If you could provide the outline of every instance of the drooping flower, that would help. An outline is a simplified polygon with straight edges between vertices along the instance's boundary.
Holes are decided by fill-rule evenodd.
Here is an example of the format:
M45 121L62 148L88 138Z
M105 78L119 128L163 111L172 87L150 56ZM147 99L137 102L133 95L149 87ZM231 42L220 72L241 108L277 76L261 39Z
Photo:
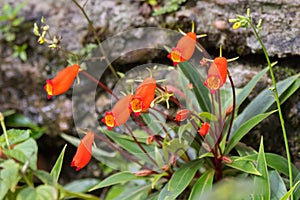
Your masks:
M94 141L94 133L92 132L88 132L83 138L80 142L75 155L71 163L71 167L76 167L76 171L80 170L88 164L91 158L92 154L92 145Z
M50 80L46 80L46 84L44 87L44 88L48 95L48 99L50 99L52 95L53 96L59 95L65 93L71 86L74 80L78 74L80 67L79 65L75 64L70 66L69 66L61 70L54 78Z
M176 115L176 118L175 116L176 121L180 121L180 122L185 120L191 115L191 111L187 109L181 109L183 110L179 110Z
M197 35L193 32L189 32L181 38L178 42L175 48L172 48L172 51L168 54L168 58L169 58L173 61L173 65L176 66L178 63L187 61L187 60L191 58L194 52L195 48L196 41Z
M143 81L138 87L136 90L135 94L131 99L129 105L130 110L136 114L136 116L139 116L141 112L147 111L150 106L152 101L154 100L156 87L156 81L155 79L151 77L148 77L143 80Z
M204 137L204 135L205 137L208 132L210 127L210 124L206 122L204 122L201 127L198 131L199 134Z
M216 91L217 90L223 86L226 81L227 73L227 59L224 57L216 57L213 62L210 66L208 71L208 75L206 80L204 83L205 86L208 87L211 93L215 93Z
M128 105L132 97L132 95L127 95L118 100L110 112L106 112L105 115L105 116L102 120L103 123L105 123L109 131L110 130L117 126L119 126L125 123L126 123L130 116L131 111L128 107Z

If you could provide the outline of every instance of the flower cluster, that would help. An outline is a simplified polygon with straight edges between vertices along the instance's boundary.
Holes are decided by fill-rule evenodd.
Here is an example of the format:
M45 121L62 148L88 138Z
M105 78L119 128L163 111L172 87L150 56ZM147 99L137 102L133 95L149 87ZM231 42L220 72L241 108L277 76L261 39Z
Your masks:
M139 116L141 112L146 112L149 108L151 104L152 101L154 100L156 87L156 81L153 77L148 77L144 79L142 83L138 86L134 95L127 95L118 100L114 106L111 111L105 113L105 117L102 120L103 124L104 122L109 130L117 126L119 126L127 122L132 112L138 117Z

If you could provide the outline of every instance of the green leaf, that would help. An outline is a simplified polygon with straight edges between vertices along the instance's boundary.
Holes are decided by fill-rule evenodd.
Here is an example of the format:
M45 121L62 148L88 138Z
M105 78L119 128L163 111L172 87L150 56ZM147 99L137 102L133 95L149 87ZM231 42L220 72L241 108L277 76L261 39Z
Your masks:
M31 132L30 136L35 139L37 139L46 131L46 127L40 127L27 117L21 114L14 114L5 118L5 123L8 127L21 128L30 128Z
M132 180L136 180L142 178L136 176L130 172L120 172L115 174L114 174L108 177L95 186L91 189L88 191L92 191L101 188L117 184L127 182Z
M292 194L296 187L299 187L300 181L299 181L297 182L296 182L292 188L280 199L283 200L288 200L289 198ZM297 197L294 198L299 199Z
M266 68L261 71L251 79L245 87L244 86L240 93L237 93L236 98L236 108L238 108L244 101L249 95L253 89L256 85L257 83L262 77L269 69L267 66ZM231 101L232 103L232 100Z
M3 151L6 155L10 156L23 163L24 164L28 163L30 168L34 170L36 170L37 166L37 152L38 148L36 142L36 141L31 138L27 140L19 144L18 144L12 149L11 150L3 149Z
M151 187L153 190L155 186L158 181L164 176L168 176L168 173L164 172L160 174L154 174L153 177Z
M251 119L247 121L239 127L236 131L237 132L232 132L231 136L225 150L225 154L228 154L237 144L250 130L263 120L275 112L277 111L271 111L271 112L260 114L251 118Z
M23 130L11 129L7 131L7 134L9 142L10 145L18 143L23 141L29 138L30 132L29 130ZM2 147L6 144L5 141L5 137L6 136L2 135L0 137L0 144Z
M256 200L266 199L270 199L271 195L270 186L269 176L267 166L264 150L263 139L262 137L261 140L258 154L257 161L257 169L261 174L261 176L255 176L254 179L254 184L260 187L257 187L255 191L254 198Z
M76 192L74 192L67 190L61 186L59 186L59 189L60 195L59 199L66 199L73 198L77 199L92 200L99 200L99 197L98 197L88 194ZM47 200L46 198L45 200Z
M24 21L24 17L18 17L20 18L16 18L16 19L12 21L12 26L18 26Z
M252 180L246 179L233 179L229 177L226 178L216 184L215 183L211 192L207 192L197 199L198 200L242 200L251 199L251 194L252 194L255 187Z
M258 94L251 102L243 111L242 113L238 115L234 122L231 133L233 133L243 124L247 121L255 116L265 112L274 104L275 100L273 93L270 89L267 88ZM299 75L295 75L277 83L277 89L279 97L299 78Z
M192 129L193 127L191 123L186 123L186 124L179 126L178 133L178 138L180 142L182 142L183 134L194 129Z
M255 167L253 163L251 161L243 160L238 159L241 157L234 156L230 157L233 163L225 163L226 166L245 172L249 174L252 174L260 176L261 174Z
M24 2L17 4L17 6L16 7L12 9L12 14L13 16L17 16L20 11L24 6L26 4Z
M69 183L64 186L65 189L74 192L87 192L93 188L98 184L100 183L100 181L99 179L87 178L86 179L82 179L73 181Z
M0 164L0 169L1 167L0 174L0 189L1 193L0 194L0 199L4 199L3 198L8 191L9 189L13 192L15 191L17 184L21 178L19 174L19 164L14 161L15 160L9 159L11 160L7 160Z
M146 184L147 185L143 185L133 186L129 188L131 189L124 190L121 195L114 199L116 200L135 200L148 199L147 196L148 196L148 192L151 188L151 186Z
M111 187L108 192L105 198L105 200L117 200L117 197L122 194L122 193L125 189L126 186L124 185L115 185Z
M198 180L194 185L192 189L191 193L189 197L189 200L197 200L206 192L210 192L212 188L212 185L214 177L215 172L213 169L210 169L205 172L205 174L204 172Z
M5 118L5 124L10 127L23 127L34 128L38 127L34 122L27 117L21 114L14 114L12 115L11 115Z
M265 153L267 165L270 167L287 176L289 176L289 172L287 163L287 159L279 155L271 153ZM239 157L238 160L242 160L255 161L257 160L257 154L252 154L247 156L241 157ZM295 179L300 172L299 171L296 166L292 164L292 169L293 179Z
M133 155L141 159L146 162L153 164L151 160L148 157L137 144L137 143L133 141L133 139L129 136L120 134L113 131L103 130L103 134L104 133L110 138L123 148L128 152ZM145 150L148 154L150 156L153 158L155 157L155 153L154 148L152 145L146 145L142 143L140 143L141 145Z
M293 94L300 88L300 78L296 79L294 83L281 95L279 99L280 99L280 103L282 104L284 102ZM275 106L275 103L274 104Z
M273 170L271 171L269 171L269 176L271 191L271 199L274 200L278 200L282 197L287 193L286 187L283 181L283 180L277 171Z
M54 177L49 174L48 172L41 170L35 170L37 171L33 171L33 174L40 180L45 184L48 185L52 185L54 182Z
M209 92L207 88L204 85L200 78L201 77L198 71L191 65L187 62L181 62L183 63L179 63L178 65L180 69L187 78L188 79L189 79L193 86L193 90L195 94L201 109L202 109L203 112L210 112L211 110L211 104L209 96Z
M166 189L166 187L160 192L158 200L167 200L176 199L177 195L178 197L190 183L193 179L194 176L199 169L203 162L202 160L194 160L187 163L182 166L173 174L171 179L170 180L167 185L168 185Z
M40 200L57 199L58 193L55 187L47 185L42 185L35 188L31 187L27 187L21 190L18 194L16 199L19 200L31 200L36 199Z
M216 116L211 113L207 112L201 112L199 115L200 118L202 118L206 119L210 121L217 121L218 120Z
M58 181L61 170L62 165L64 157L65 150L67 146L67 143L63 148L60 154L53 167L50 173L50 175L54 177L57 183L57 181Z
M300 173L295 177L297 178L294 178L293 186L294 185L295 186L294 193L294 199L300 199L300 185L298 184L297 186L297 182L299 182L300 180Z

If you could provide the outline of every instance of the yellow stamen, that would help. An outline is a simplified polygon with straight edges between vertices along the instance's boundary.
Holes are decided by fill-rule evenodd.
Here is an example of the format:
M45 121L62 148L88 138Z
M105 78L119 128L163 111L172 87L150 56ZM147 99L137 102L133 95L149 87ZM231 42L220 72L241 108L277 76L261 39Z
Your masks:
M115 120L113 115L109 114L105 116L105 124L109 127L114 127L115 125Z
M173 50L171 53L171 60L175 62L180 62L181 60L181 52L177 50Z
M208 78L207 81L207 87L211 89L212 90L216 90L220 88L221 80L218 78L214 76L212 76Z
M131 107L131 110L134 112L141 112L142 110L142 102L139 98L136 98L132 99L130 103Z

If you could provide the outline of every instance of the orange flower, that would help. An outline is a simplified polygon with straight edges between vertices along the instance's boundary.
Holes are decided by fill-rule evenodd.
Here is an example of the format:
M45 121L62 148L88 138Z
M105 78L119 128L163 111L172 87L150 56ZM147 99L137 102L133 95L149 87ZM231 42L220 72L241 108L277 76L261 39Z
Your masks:
M49 98L50 100L51 96L59 95L65 93L71 86L79 71L80 67L79 65L75 64L62 69L52 80L46 80L46 84L44 87L44 88L48 95L48 100Z
M184 110L179 110L176 115L175 119L177 120L175 121L183 121L187 119L191 114L191 111L187 109L182 109Z
M110 112L107 112L106 111L105 116L102 120L103 123L105 123L109 131L110 130L113 128L113 127L122 125L122 124L126 123L130 116L131 111L128 107L129 101L131 100L132 96L133 95L129 95L125 96L119 100L118 101L114 106Z
M203 84L209 88L211 93L215 93L215 91L222 87L226 81L227 75L227 59L224 57L219 57L215 58L208 71L208 75L206 80Z
M203 123L201 127L198 131L199 134L204 137L208 132L210 127L210 124L206 122L204 123Z
M168 54L168 58L169 58L173 61L173 65L176 66L178 63L183 62L184 62L192 57L193 54L195 49L196 39L197 37L195 33L193 32L189 32L180 39L177 44L175 48L172 48L172 51Z
M138 87L135 94L131 99L129 105L130 110L136 114L136 116L139 116L141 111L142 112L147 111L150 106L151 102L154 100L156 87L156 81L155 79L151 77L148 77L143 80L143 81Z
M92 154L92 145L94 141L94 133L92 132L88 132L80 142L75 155L71 163L71 167L76 167L76 171L77 171L81 169L87 165L91 158Z

